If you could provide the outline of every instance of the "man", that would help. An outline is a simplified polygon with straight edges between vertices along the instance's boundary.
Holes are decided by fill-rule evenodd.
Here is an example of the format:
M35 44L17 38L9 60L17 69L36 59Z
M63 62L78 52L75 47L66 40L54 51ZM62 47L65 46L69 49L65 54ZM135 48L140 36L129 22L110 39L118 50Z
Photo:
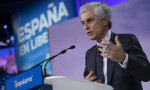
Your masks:
M150 63L149 63L145 54L143 51L141 46L137 38L132 34L117 34L113 33L110 29L112 25L111 18L111 13L109 8L105 3L99 2L91 2L93 3L88 3L80 7L80 12L81 22L85 31L90 39L91 40L96 40L97 44L91 48L86 52L86 65L84 73L85 80L91 81L98 82L110 85L116 90L143 90L142 88L141 81L149 81L150 79Z

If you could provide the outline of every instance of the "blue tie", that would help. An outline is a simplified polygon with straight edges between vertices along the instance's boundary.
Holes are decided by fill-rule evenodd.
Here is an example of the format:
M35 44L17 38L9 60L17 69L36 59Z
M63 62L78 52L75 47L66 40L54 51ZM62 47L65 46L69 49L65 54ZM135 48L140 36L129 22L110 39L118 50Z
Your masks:
M96 59L96 70L97 68L96 72L97 70L97 75L98 79L102 80L101 81L101 83L104 83L105 80L103 70L103 58L104 57L100 56L100 52L101 51L97 50Z

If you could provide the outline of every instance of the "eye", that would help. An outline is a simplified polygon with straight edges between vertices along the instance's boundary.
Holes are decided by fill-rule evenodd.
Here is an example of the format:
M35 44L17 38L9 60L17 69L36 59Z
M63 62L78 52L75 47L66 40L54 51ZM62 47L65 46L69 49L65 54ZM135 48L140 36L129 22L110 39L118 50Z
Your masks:
M81 24L84 25L84 23L85 22L81 21Z
M89 18L88 20L87 18L87 23L90 23L95 20L93 18Z

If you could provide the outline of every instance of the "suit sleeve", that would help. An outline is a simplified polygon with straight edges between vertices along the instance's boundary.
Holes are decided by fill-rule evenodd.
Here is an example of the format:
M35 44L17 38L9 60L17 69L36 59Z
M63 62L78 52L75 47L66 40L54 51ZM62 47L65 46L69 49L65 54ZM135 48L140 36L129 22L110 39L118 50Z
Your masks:
M88 75L87 62L87 53L86 51L85 62L85 66L84 73L83 74L84 78Z
M128 62L126 70L130 72L128 73L131 73L133 76L142 81L149 81L150 79L150 64L144 52L143 51L141 46L137 38L135 37L137 36L132 35L131 34L129 38L130 40L130 41L127 46Z

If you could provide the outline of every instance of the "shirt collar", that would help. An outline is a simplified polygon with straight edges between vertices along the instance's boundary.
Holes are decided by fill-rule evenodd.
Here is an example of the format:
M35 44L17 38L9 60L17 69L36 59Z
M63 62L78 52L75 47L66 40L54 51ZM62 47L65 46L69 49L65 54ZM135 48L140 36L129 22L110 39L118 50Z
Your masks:
M104 38L104 39L109 41L111 37L111 31L109 30L105 37Z
M104 39L109 41L111 37L111 31L109 30L105 37L104 38ZM100 43L105 43L103 41ZM98 43L97 44L98 46Z

